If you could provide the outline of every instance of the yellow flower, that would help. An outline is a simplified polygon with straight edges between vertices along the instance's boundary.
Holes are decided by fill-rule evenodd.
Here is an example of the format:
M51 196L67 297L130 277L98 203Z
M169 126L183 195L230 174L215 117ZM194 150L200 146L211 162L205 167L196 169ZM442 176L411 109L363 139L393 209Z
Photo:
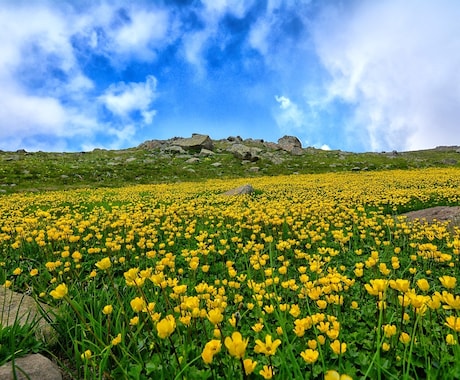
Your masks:
M7 279L3 285L6 289L7 288L11 287L12 283L12 281L8 280Z
M322 345L324 345L326 341L326 338L322 335L321 334L317 336L317 340L319 344L320 343Z
M274 375L273 370L271 366L264 365L262 370L259 371L259 374L265 379L271 379L273 376Z
M18 267L15 269L14 268L13 275L17 276L21 274L22 273L22 269Z
M249 375L254 371L257 364L257 361L254 361L250 359L244 359L243 364L246 375Z
M136 316L130 319L130 323L128 323L132 326L134 326L138 324L139 322L139 318L140 317Z
M345 343L340 343L340 341L336 339L330 345L331 348L334 353L338 355L345 353L346 351L347 344Z
M256 345L254 349L255 353L262 353L268 356L274 355L276 352L277 347L281 344L281 340L279 339L274 340L276 341L272 341L272 337L271 336L267 334L265 338L265 343L260 340L256 340Z
M359 305L358 302L354 301L352 301L351 304L351 308L354 309L359 309Z
M145 307L145 301L140 297L136 297L130 301L131 309L132 307L133 311L138 312L142 311Z
M61 299L67 295L68 291L68 289L66 285L65 284L61 284L57 286L56 289L51 291L50 294L54 299Z
M397 330L396 325L385 325L383 326L385 337L390 338L396 334Z
M29 274L31 274L29 275L33 277L36 276L38 273L38 269L34 268L35 269L30 270Z
M85 352L81 354L81 359L83 360L87 360L91 359L92 355L92 354L91 350L85 350L87 351L83 351Z
M112 341L112 345L115 346L119 344L120 342L121 344L122 338L121 333L119 333Z
M449 327L451 329L457 332L460 332L460 317L450 316L446 318L446 322L445 325Z
M210 322L215 325L219 324L223 320L224 316L222 314L221 310L217 308L213 309L211 309L208 313L207 317Z
M263 329L264 325L261 323L257 323L253 325L252 328L255 332L259 332Z
M104 307L102 311L104 313L102 314L109 315L113 312L113 308L112 305L107 305L105 306Z
M325 309L327 306L328 305L326 301L324 300L317 300L316 302L320 310L321 309Z
M446 339L446 343L449 345L455 345L457 344L457 340L456 342L455 337L451 334L447 334Z
M443 298L443 300L446 304L448 304L443 306L444 309L449 309L454 308L452 309L460 310L460 296L454 296L453 294L445 292L443 292L442 296Z
M248 339L243 340L241 333L237 332L233 332L232 337L226 337L224 342L231 356L233 356L239 359L243 358L244 355L248 344Z
M333 370L330 370L325 373L324 380L340 380L340 375L337 371Z
M306 349L306 350L301 352L300 354L306 363L311 364L315 363L317 360L319 356L319 352L316 350L310 349Z
M403 344L407 344L409 343L411 339L410 335L404 332L403 331L400 335L399 339Z
M374 280L370 280L370 284L365 284L365 288L370 295L378 296L382 295L385 291L388 285L388 280L382 279L372 279Z
M391 347L388 343L384 342L382 345L383 352L384 351L389 351Z
M272 305L265 305L264 307L264 311L268 314L272 314L274 311L274 306Z
M419 288L421 290L425 292L429 290L430 286L427 280L423 278L418 280L417 281L417 285Z
M166 317L158 322L156 326L158 335L161 339L164 339L168 337L172 334L175 329L176 325L174 316L170 315L167 315Z
M111 262L109 257L106 257L102 259L95 264L97 268L101 270L105 270L111 267Z
M212 340L208 342L207 342L202 352L201 356L203 360L206 364L210 364L212 362L214 355L220 352L221 348L221 341L219 340Z
M398 279L394 280L390 280L389 283L389 284L391 288L399 291L404 293L408 291L409 290L410 284L409 280L403 279Z
M325 373L324 380L353 380L351 376L344 374L340 374L336 371L334 370L330 370Z
M441 283L444 287L448 289L452 289L455 287L456 283L456 279L455 277L444 275L446 276L439 277L439 279Z

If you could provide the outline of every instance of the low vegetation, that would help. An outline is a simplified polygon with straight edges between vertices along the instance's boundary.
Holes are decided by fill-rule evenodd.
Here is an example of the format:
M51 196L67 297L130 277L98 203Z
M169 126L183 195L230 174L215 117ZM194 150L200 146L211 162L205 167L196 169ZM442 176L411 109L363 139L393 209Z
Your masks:
M408 222L400 213L433 205L460 205L460 169L454 167L428 169L261 176L256 172L250 182L256 190L253 194L231 197L221 195L226 190L248 182L248 178L203 179L197 182L141 184L110 188L87 188L36 193L24 192L0 195L0 284L16 291L29 292L36 298L55 307L59 343L46 349L67 370L68 376L78 379L218 379L290 379L452 379L460 377L460 300L459 285L460 229L443 222ZM38 160L39 154L22 157L24 171L28 160L36 160L37 175L52 179L43 186L63 188L58 179L61 173L81 175L83 183L100 170L88 164L100 156L122 157L123 166L133 165L150 152L137 150L122 152L95 152L82 155L55 156L62 164ZM306 156L292 158L292 167L299 160L298 172L320 170L320 165L308 167ZM140 164L106 185L120 185L120 178L137 178ZM314 152L313 159L323 161L338 152ZM222 177L238 176L229 170ZM73 159L82 160L76 169ZM127 156L137 158L126 164ZM46 174L59 169L59 175ZM101 165L100 172L109 168Z
M312 148L305 148L302 155L292 155L282 150L276 150L254 140L244 141L245 145L261 149L260 160L253 162L241 161L228 151L230 143L225 140L214 141L214 154L207 156L192 153L180 154L169 153L159 149L150 149L136 148L114 151L96 149L90 152L66 153L24 152L0 152L0 192L9 193L20 191L32 191L95 187L114 187L138 184L163 183L186 181L199 181L215 178L248 178L292 174L310 174L314 173L408 169L435 167L460 167L460 158L459 147L441 147L430 150L409 152L353 153L338 151L325 151ZM194 164L186 161L191 157L200 157Z

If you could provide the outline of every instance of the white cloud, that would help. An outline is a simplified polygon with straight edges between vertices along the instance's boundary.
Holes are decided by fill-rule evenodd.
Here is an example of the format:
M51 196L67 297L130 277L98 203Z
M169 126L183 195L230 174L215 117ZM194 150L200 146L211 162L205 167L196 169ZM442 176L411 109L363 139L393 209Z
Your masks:
M107 133L113 138L106 140L108 144L121 144L131 139L135 130L129 116L130 112L137 112L143 124L151 124L156 113L150 105L155 98L156 79L149 75L144 83L120 83L112 85L103 95L93 81L83 71L84 61L94 54L105 55L119 69L129 59L152 60L156 55L156 49L176 37L171 33L171 21L167 12L150 6L148 11L136 5L126 5L126 19L116 24L115 20L125 2L107 3L103 1L92 3L90 11L80 13L70 4L64 2L57 4L45 1L40 3L8 2L0 6L0 24L7 33L0 34L0 89L0 149L38 148L53 151L59 148L69 149L65 142L72 140L73 149L79 145L90 146L98 134ZM100 100L117 118L110 121L100 119ZM87 45L75 46L76 38L87 38Z
M157 80L152 76L148 76L145 82L139 83L134 82L128 83L120 82L116 84L112 84L98 100L114 114L122 118L130 117L128 115L134 111L139 111L143 113L145 122L150 123L154 114L154 111L149 109L156 96L156 90Z
M304 127L305 120L305 116L303 112L296 103L292 102L288 97L282 96L275 96L275 100L279 103L279 107L276 111L274 115L276 121L278 125L282 130L286 132L296 130L300 130L303 125Z
M119 29L114 31L114 45L113 50L119 53L131 53L136 56L146 60L150 60L154 58L154 49L157 44L163 44L167 37L169 21L167 12L159 10L148 11L136 9L130 13L130 22L125 24Z
M434 2L410 0L405 1L390 0L381 2L358 2L355 8L344 11L329 7L314 28L314 33L318 55L331 77L323 102L330 104L337 100L345 102L354 107L354 114L348 121L351 134L362 136L366 145L372 150L390 149L407 150L427 148L437 145L458 144L460 112L460 45L458 37L460 30L460 3L444 0Z
M204 8L199 10L199 16L204 25L202 29L190 31L182 36L182 51L183 55L188 62L194 65L201 78L205 73L205 67L204 56L206 48L206 44L212 39L214 44L217 36L222 49L226 44L229 36L223 34L219 34L219 24L225 16L230 15L239 18L243 18L254 3L254 0L250 1L246 0L202 0Z

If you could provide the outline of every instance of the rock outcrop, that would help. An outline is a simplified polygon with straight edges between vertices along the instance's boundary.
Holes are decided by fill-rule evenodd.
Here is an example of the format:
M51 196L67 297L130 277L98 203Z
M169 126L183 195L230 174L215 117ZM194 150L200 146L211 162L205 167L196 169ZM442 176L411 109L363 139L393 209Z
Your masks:
M32 354L17 359L13 362L9 362L0 367L0 379L5 380L62 380L62 375L56 364L41 354Z
M175 145L176 145L188 151L194 151L198 152L202 150L202 149L206 149L212 151L213 149L213 143L208 135L193 134L191 138L185 138L179 139L175 141Z
M303 154L302 145L300 141L297 137L291 136L284 136L278 140L278 146L282 149L292 154L293 155L301 155Z
M260 148L254 147L250 147L239 143L235 143L228 148L228 151L232 153L237 158L241 160L245 160L253 162L254 162L260 159L259 155L262 150Z

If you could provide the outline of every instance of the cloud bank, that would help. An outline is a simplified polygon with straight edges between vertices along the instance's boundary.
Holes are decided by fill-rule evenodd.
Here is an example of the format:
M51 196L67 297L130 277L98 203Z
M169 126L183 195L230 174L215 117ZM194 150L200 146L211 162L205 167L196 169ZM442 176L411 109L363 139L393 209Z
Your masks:
M115 149L133 146L147 139L186 135L196 132L207 133L216 138L238 135L275 141L284 134L295 134L305 145L354 151L405 150L428 148L438 145L459 144L460 96L460 22L460 2L417 0L350 1L218 0L152 2L148 1L50 1L33 2L6 0L0 4L0 24L7 33L0 33L0 149L9 150L17 149L58 151L87 150L96 147Z
M344 121L348 127L347 136L360 140L362 146L369 146L371 150L390 149L412 150L459 142L460 130L460 70L460 40L457 36L460 31L460 3L445 0L437 1L404 1L389 0L377 2L358 2L351 8L327 8L314 26L315 43L319 58L330 76L324 90L321 107L337 102L344 102L352 108L351 116Z

